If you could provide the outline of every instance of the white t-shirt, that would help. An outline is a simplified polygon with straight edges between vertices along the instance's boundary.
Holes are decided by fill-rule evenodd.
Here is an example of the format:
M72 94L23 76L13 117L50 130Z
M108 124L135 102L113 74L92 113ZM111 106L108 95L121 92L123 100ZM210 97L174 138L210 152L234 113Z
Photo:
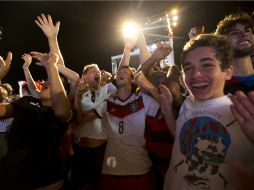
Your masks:
M73 130L75 142L78 143L81 137L87 137L93 139L106 139L106 135L101 126L101 119L97 118L85 124L80 125L74 128L76 129ZM111 83L109 83L104 86L98 89L95 93L95 102L91 102L91 91L88 91L82 95L81 103L82 105L82 111L86 112L96 108L99 104L103 103L105 99L107 99L110 94L116 90L116 87Z
M102 174L119 175L140 175L148 172L151 166L151 162L148 156L147 150L145 148L145 139L144 135L145 125L145 119L147 115L155 117L159 109L159 105L157 101L150 97L142 93L137 94L132 94L127 100L123 101L119 99L113 94L109 97L108 101L100 105L95 109L102 118L103 126L105 129L108 139L106 148L105 153Z
M240 163L247 169L253 172L254 158L254 148L253 146L244 134L232 114L230 108L231 102L228 96L224 96L215 99L199 102L201 101L193 101L189 96L184 102L180 110L176 125L176 132L170 166L167 172L164 185L164 190L187 190L212 189L216 190L233 189L230 179L234 173L231 168L230 164L235 163Z

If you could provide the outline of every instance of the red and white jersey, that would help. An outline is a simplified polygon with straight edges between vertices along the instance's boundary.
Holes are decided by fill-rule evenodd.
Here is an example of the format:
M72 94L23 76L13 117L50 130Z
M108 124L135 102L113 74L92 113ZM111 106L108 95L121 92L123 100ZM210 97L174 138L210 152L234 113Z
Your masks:
M102 118L102 123L108 138L104 159L102 174L119 175L138 175L143 174L149 171L151 164L147 151L145 147L145 139L144 135L145 127L145 121L147 115L155 117L159 109L159 104L156 100L149 96L142 93L137 94L133 94L127 99L123 101L113 94L109 98L109 99L95 109Z

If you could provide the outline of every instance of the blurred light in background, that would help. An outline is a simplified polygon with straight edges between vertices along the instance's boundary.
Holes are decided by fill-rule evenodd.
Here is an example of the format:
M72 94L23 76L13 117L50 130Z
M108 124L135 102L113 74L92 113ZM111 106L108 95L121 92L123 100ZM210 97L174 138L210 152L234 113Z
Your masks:
M138 25L139 24L137 24L134 22L127 22L126 24L125 22L123 29L124 37L130 38L134 38L138 33L140 29Z

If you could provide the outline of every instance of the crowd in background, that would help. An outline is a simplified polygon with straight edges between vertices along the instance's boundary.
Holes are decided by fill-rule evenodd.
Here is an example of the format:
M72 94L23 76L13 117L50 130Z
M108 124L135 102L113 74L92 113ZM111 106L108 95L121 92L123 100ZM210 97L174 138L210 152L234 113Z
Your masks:
M254 171L254 71L253 67L254 43L254 23L252 17L244 12L238 12L227 16L219 22L215 33L206 33L198 27L191 28L189 35L190 39L184 46L180 63L175 63L161 68L160 64L172 51L172 47L162 41L152 53L148 50L145 38L141 30L134 38L125 37L123 55L115 74L100 69L96 63L84 65L82 76L67 67L58 45L59 21L54 23L50 15L41 14L34 21L47 38L49 45L49 53L31 51L22 55L24 76L25 80L19 82L19 94L14 94L10 84L1 82L0 90L0 188L5 190L56 190L60 189L81 190L91 189L106 190L133 190L228 189L253 189ZM34 62L46 70L48 79L35 81L28 67ZM0 80L3 81L11 67L13 53L9 52L6 59L0 57ZM136 69L129 66L132 51L136 46L139 50L139 65Z

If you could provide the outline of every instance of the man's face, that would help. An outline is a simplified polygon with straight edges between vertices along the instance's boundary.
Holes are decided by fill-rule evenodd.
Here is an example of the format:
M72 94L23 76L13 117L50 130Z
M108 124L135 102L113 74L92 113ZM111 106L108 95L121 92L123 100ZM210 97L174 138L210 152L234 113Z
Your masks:
M183 74L184 79L184 83L185 83L189 91L195 99L200 100L206 100L215 98L220 97L224 95L223 89L224 89L225 80L229 80L231 77L231 69L228 69L226 73L221 70L221 63L216 56L216 53L214 49L210 47L199 47L189 52L185 58L183 64L184 76Z
M243 57L251 55L251 52L252 54L254 48L254 44L253 35L250 27L247 27L243 24L238 23L232 27L231 32L229 32L227 36L233 48L233 53L234 57Z
M132 75L131 71L127 68L120 68L117 73L116 76L116 80L118 87L124 86L126 85L130 85L132 80Z
M101 80L101 76L100 71L97 67L92 67L90 68L89 68L85 74L82 75L84 76L82 76L84 80L87 83L93 87L95 87L99 85Z

